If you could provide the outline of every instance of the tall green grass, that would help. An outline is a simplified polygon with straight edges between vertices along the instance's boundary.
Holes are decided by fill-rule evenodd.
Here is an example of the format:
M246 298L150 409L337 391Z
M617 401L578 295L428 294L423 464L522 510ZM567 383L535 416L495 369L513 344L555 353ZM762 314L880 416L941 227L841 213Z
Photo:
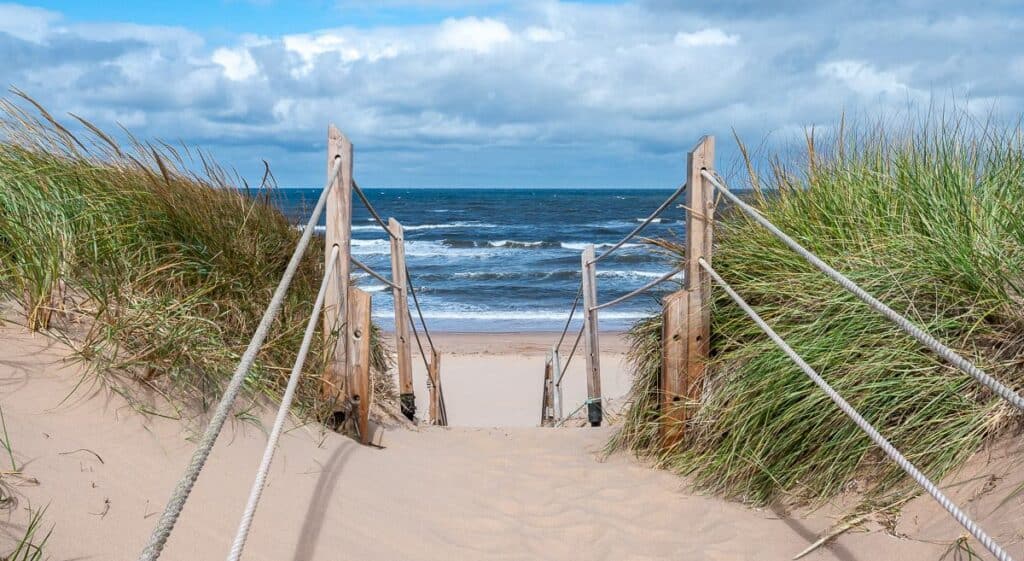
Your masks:
M754 188L750 202L773 223L886 303L1011 387L1024 389L1024 147L1019 129L1000 130L962 118L928 118L898 128L889 123L852 132L842 130L825 142L808 137L806 154L789 162L776 159L770 173L749 178L750 186L733 181L733 188ZM631 395L632 408L609 448L629 448L669 469L686 474L705 490L754 503L821 501L853 488L875 498L909 492L908 480L719 289L713 289L711 359L703 394L682 443L668 448L658 438L657 390L660 371L660 317L636 324L630 334L635 380ZM824 378L924 472L936 479L948 474L995 436L1020 425L1021 415L968 376L951 367L826 278L737 209L724 209L716 218L714 267ZM682 249L673 239L660 242L683 258Z
M159 142L143 142L129 135L123 147L100 129L75 116L77 128L87 132L75 135L32 100L19 92L18 102L0 101L0 127L6 140L0 144L0 290L21 304L29 327L60 335L72 344L93 369L142 408L158 398L180 411L182 404L206 404L217 397L253 333L293 251L300 234L273 205L274 189L270 179L254 190L239 182L202 152ZM316 295L323 270L323 247L311 243L270 335L245 383L249 395L277 398L282 391ZM295 402L299 411L316 414L321 406L316 374L325 362L321 337L316 338L309 363ZM375 343L375 395L388 401L394 398L387 351L378 339Z

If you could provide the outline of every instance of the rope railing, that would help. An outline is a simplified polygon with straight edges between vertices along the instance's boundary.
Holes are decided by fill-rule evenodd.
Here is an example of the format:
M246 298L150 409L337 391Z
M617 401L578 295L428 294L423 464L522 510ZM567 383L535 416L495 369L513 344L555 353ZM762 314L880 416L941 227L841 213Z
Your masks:
M428 384L434 384L430 373L437 370L435 365L430 362L436 360L438 355L418 299L417 292L412 276L408 268L406 266L405 273L409 291L412 295L416 311L429 346L431 351L431 361L427 360L416 324L415 318L412 317L411 310L409 312L410 324L428 375ZM434 419L444 426L448 426L447 414L443 390L439 383L437 387L432 389L437 393L439 419Z
M713 268L703 259L699 259L698 263L730 297L779 348L857 425L892 460L939 503L946 511L1000 561L1013 561L1011 557L965 513L943 493L935 484L907 459L872 425L865 419L781 338Z
M656 279L633 291L608 302L592 307L591 310L599 310L613 306L629 300L648 291L658 285L670 279L683 271L684 267L680 266Z
M611 255L635 237L652 223L687 190L687 184L683 183L648 216L628 234L599 255L594 257L592 244L585 249L582 261L583 268L581 281L566 321L557 341L550 351L546 365L561 360L559 353L582 298L584 302L584 320L571 351L565 360L565 365L558 364L557 379L553 382L556 393L560 396L562 381L589 324L594 332L597 324L596 311L622 303L648 291L652 288L678 274L683 268L677 268L631 292L604 304L596 304L596 297L594 265ZM600 404L598 353L596 332L587 337L588 392L595 390L584 405ZM585 293L588 283L589 278L589 292ZM542 417L542 424L549 420ZM603 413L594 416L603 417Z
M680 196L686 191L687 184L683 183L674 191L672 195L661 204L658 208L633 230L622 239L600 255L591 260L589 264L596 264L607 257L637 235L650 224Z
M432 353L437 352L425 320L419 300L418 301L417 291L413 282L412 276L407 267L405 271L407 279L409 290L413 297L415 307L422 327L429 344ZM415 321L413 321L413 326L415 326Z
M700 174L745 213L832 280L867 304L871 308L891 321L904 332L977 381L1019 409L1024 411L1024 397L1003 384L907 319L871 295L851 280L830 266L779 229L756 210L743 201L722 184L716 176L704 169Z
M268 437L261 463L256 475L228 557L228 561L238 561L241 557L254 516L264 489L271 464L300 379L301 373L311 345L325 298L328 284L336 267L340 246L334 246L330 255L326 269L296 358L271 431Z
M375 279L394 289L399 289L399 286L371 268L367 265L363 263L354 256L350 256L352 263Z
M282 277L227 387L210 420L184 473L175 488L147 544L140 555L140 561L155 561L159 556L185 504L239 393L246 377L282 305L285 296L311 239L316 224L326 204L327 196L342 166L342 159L336 157L325 186L303 231Z
M561 384L562 379L565 375L572 360L575 355L577 349L582 337L584 330L582 326L579 330L574 343L566 360L561 370L559 378L555 382L556 386Z
M394 234L374 207L358 184L357 184L353 178L352 184L353 190L363 203L365 207L375 221L382 227L389 237L394 238Z
M566 422L570 420L578 413L584 409L584 408L593 403L600 402L600 399L587 399L568 415L558 420L554 425L556 427L562 426Z
M429 378L433 370L432 363L437 355L437 351L425 319L411 274L407 266L404 269L407 292L412 294L420 325L429 345L431 359L428 359L420 338L417 323L410 310L408 314L410 326L412 330ZM373 205L361 187L352 179L352 189L361 201L374 221L386 232L390 239L395 240L399 239ZM397 290L401 290L396 281L388 279L351 255L351 262L374 278L382 282L391 288ZM447 426L447 416L442 392L439 386L436 390L438 394L440 422Z
M558 341L555 345L555 349L560 349L570 326L582 296L582 280L579 286L568 317L559 337Z

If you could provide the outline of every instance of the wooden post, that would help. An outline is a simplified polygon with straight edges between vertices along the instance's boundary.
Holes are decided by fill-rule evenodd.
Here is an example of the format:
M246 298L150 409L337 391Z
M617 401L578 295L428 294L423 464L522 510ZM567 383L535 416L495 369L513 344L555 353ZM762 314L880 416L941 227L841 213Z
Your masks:
M440 377L440 353L433 351L428 370L428 376L430 383L430 399L429 412L432 425L447 426L447 422L446 409L443 400L443 394Z
M553 381L554 379L553 395L554 419L556 422L562 420L563 408L561 378L561 365L559 352L557 346L553 346L551 352L553 367Z
M549 354L545 363L541 409L541 426L550 426L553 422L554 409L553 400L554 385L553 374L553 356Z
M714 138L705 135L687 156L687 176L686 259L684 289L665 298L663 313L663 355L661 385L665 416L662 434L668 446L682 438L689 406L699 400L709 352L710 334L709 277L697 261L702 258L710 264L712 255L714 198L713 186L700 175L702 170L714 171Z
M365 444L371 441L368 422L371 396L370 368L371 356L370 342L371 338L371 296L366 292L353 287L349 291L349 299L347 328L349 379L347 385L349 399L358 406L356 421L361 441Z
M684 408L679 403L687 394L685 383L688 315L689 293L684 288L663 298L662 354L661 377L660 381L662 402L661 406L663 414L661 436L667 447L675 444L681 437L686 417Z
M392 217L389 221L389 229L392 233L391 244L391 252L392 282L397 286L392 289L394 302L395 324L395 342L399 380L400 403L401 411L410 421L414 420L416 411L412 372L410 329L410 318L408 304L407 284L404 239L404 227Z
M321 392L326 402L330 404L334 413L338 413L345 390L347 371L347 344L342 319L347 318L346 298L349 284L351 232L351 204L353 157L352 144L333 124L329 126L327 164L329 175L338 157L342 160L341 168L327 196L326 211L325 256L329 257L335 244L340 250L334 276L329 280L325 299L323 319L325 343L333 345L333 350L322 378Z
M593 308L597 303L596 277L594 260L595 256L595 249L593 244L588 244L581 255L582 271L582 285L584 320L584 330L583 337L585 345L585 351L588 397L588 419L593 428L601 425L602 415L599 343L597 310Z

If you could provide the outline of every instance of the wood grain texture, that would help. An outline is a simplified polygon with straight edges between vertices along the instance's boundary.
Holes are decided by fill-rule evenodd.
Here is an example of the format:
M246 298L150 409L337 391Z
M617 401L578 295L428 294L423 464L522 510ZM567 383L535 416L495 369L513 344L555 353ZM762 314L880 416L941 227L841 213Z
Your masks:
M347 327L349 378L347 386L349 398L358 405L356 421L361 439L364 445L369 442L370 434L368 421L371 397L370 369L371 359L371 298L369 294L357 288L350 288L348 295L348 316Z
M670 446L680 439L686 419L685 409L679 406L687 394L685 383L685 366L688 326L689 293L685 290L680 290L665 297L663 301L662 350L662 364L660 382L662 400L661 405L663 414L661 435L666 446Z
M393 284L392 293L394 301L395 346L397 367L399 376L399 390L402 397L403 408L410 403L414 408L414 394L412 372L412 352L410 334L410 318L408 304L408 290L406 274L404 228L396 219L390 218L388 226L392 234L391 241L391 266L392 270L391 279ZM413 409L408 416L412 417Z
M666 298L664 306L662 384L665 395L663 402L664 420L663 433L669 445L684 436L687 411L700 399L710 348L710 279L698 262L702 258L710 263L712 255L714 200L713 186L700 175L703 170L714 171L714 137L704 136L687 155L686 252L686 273L684 289Z
M341 168L328 194L326 208L325 255L329 258L333 246L339 246L338 260L334 276L329 280L324 304L323 327L325 342L334 346L333 351L322 377L321 392L326 402L340 406L345 389L347 373L347 343L342 319L347 318L346 297L348 292L350 268L352 175L353 169L353 149L351 143L334 125L329 125L327 166L329 175L338 157L342 160Z

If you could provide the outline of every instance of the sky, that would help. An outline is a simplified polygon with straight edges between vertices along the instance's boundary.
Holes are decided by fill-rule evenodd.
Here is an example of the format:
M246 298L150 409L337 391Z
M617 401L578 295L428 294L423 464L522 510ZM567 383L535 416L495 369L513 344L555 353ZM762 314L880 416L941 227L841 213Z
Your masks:
M0 5L0 86L22 88L59 117L73 112L111 131L122 125L138 136L202 147L247 179L259 180L266 159L282 186L319 186L324 176L326 126L335 122L355 145L355 176L361 185L387 187L672 187L682 181L686 151L704 134L716 135L721 169L737 163L733 132L766 154L793 146L810 126L827 132L844 114L869 120L951 103L982 117L1015 123L1024 108L1024 11L1016 2L890 1L726 0L702 3L665 0L562 2L551 0L292 0L222 0L163 2L80 1Z

